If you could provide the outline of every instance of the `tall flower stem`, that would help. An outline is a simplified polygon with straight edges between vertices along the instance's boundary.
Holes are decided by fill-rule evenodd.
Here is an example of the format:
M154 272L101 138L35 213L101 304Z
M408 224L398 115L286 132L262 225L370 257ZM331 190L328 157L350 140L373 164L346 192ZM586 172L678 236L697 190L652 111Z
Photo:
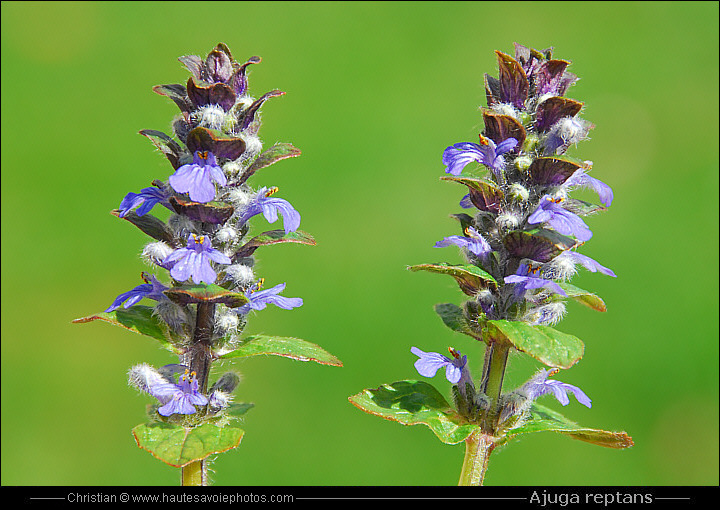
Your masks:
M480 428L466 438L466 452L458 485L482 485L488 465L490 456L496 445L495 431L499 412L499 403L507 360L510 349L510 344L500 341L494 341L486 349L482 376L480 384L480 391L490 399L490 406L483 417Z
M487 469L490 455L495 447L494 437L485 433L478 429L465 439L466 449L464 461L458 485L461 486L478 486L483 484L484 479Z
M198 303L196 323L192 345L189 351L189 360L190 370L195 372L198 382L200 392L207 393L208 378L212 356L211 351L211 345L213 330L213 324L215 309L215 305L208 303Z
M189 351L189 360L190 370L196 373L200 393L207 393L208 379L212 359L211 346L215 308L215 304L203 303L198 303L197 310L196 324L193 337L193 342ZM181 478L183 486L203 486L207 485L205 460L200 460L183 467Z
M483 420L482 427L483 431L489 434L494 434L499 413L499 403L506 366L510 348L510 344L500 341L493 341L486 350L483 374L481 381L480 390L490 399L490 406L485 415Z
M206 476L206 465L204 460L200 460L189 464L181 469L181 482L182 486L203 486L207 485Z

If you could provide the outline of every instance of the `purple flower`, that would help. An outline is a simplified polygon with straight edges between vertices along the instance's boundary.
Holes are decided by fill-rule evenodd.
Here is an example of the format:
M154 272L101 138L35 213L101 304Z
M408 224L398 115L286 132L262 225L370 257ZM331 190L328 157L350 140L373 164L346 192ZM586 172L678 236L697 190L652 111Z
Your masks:
M286 283L279 284L272 288L263 290L259 290L263 281L261 278L260 282L244 293L250 302L237 309L237 313L246 314L251 310L261 310L266 308L267 304L274 304L280 308L288 310L302 306L303 302L302 298L287 298L278 294L285 289Z
M453 384L458 385L462 392L465 386L458 383L463 379L468 382L471 382L469 372L466 367L467 361L467 356L462 356L460 352L450 348L451 353L454 357L451 359L438 353L432 352L425 352L416 347L412 347L411 352L420 358L413 364L420 374L425 377L434 377L440 368L445 367L447 380Z
M274 223L278 218L278 210L283 216L283 221L286 234L294 231L299 228L301 218L299 213L294 209L290 203L283 199L270 197L278 190L277 186L273 188L261 187L243 211L239 217L238 224L242 225L255 215L262 213L269 223Z
M616 277L616 274L611 270L603 266L593 259L589 257L573 251L566 251L555 258L568 259L574 263L578 263L582 265L591 272L599 271L603 274Z
M525 291L533 289L544 288L552 292L559 294L563 296L567 296L564 290L555 282L538 277L533 276L529 276L529 273L535 273L540 268L534 269L525 264L521 264L518 269L515 275L506 276L503 281L507 284L516 284L515 289L515 296L519 298Z
M153 275L143 272L142 277L146 283L138 286L127 292L120 294L113 302L109 308L103 312L107 313L111 312L119 308L124 301L124 308L129 308L144 298L154 299L158 301L165 298L163 291L169 288L160 283Z
M608 185L597 179L590 176L586 173L586 169L580 167L563 185L563 187L572 187L577 186L590 188L597 192L601 201L606 207L610 206L614 197L612 189Z
M189 235L186 248L177 249L166 258L162 264L166 268L171 266L170 273L173 278L179 281L185 281L192 277L194 283L202 283L212 284L215 280L217 276L210 263L211 260L221 264L231 264L231 259L221 252L212 248L210 240L207 236L198 236L194 234Z
M549 195L545 195L541 198L540 203L533 213L529 216L527 221L531 224L542 223L547 223L558 232L565 235L574 235L579 241L584 242L588 240L592 237L592 233L580 217L573 213L564 209L560 204L563 199L552 199Z
M216 158L212 152L206 151L195 151L193 159L193 163L183 165L176 170L174 174L169 177L169 182L175 191L182 193L188 193L192 201L204 203L212 201L215 197L215 188L213 181L222 186L227 184L226 178L222 170L217 164Z
M190 372L187 368L184 374L180 376L178 384L171 383L164 379L156 380L148 385L146 391L159 400L163 405L158 409L158 413L163 416L169 416L173 414L194 414L196 411L195 405L199 405L203 406L208 404L208 399L198 391L199 387L195 372Z
M562 405L565 406L569 403L568 391L572 392L580 403L591 409L591 399L578 387L555 380L547 379L551 376L556 374L559 370L555 369L553 370L541 370L522 387L522 390L527 393L529 399L534 400L543 395L551 392Z
M455 235L446 237L436 243L433 247L446 247L452 245L466 248L472 253L479 257L483 258L492 251L490 246L480 233L472 227L469 227L465 229L466 236L468 237Z
M118 217L123 218L133 209L137 207L136 215L142 216L149 212L158 202L167 208L172 210L165 194L161 190L154 187L149 187L141 190L140 193L128 193L121 202L119 209L120 213Z
M518 142L515 138L508 138L496 146L492 139L481 137L481 144L477 144L468 142L458 143L446 148L443 154L442 161L446 167L446 173L451 174L456 176L460 175L465 166L472 161L477 161L487 166L497 175L505 168L505 161L502 155L512 150L517 146Z

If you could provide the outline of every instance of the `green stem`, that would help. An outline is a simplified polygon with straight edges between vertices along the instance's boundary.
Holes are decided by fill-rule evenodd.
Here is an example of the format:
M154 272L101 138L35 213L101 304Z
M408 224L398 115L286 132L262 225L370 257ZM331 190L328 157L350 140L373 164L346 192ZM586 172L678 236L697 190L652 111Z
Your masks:
M181 478L182 486L207 486L206 473L206 467L204 459L189 464L181 468Z
M486 349L482 376L479 386L479 391L485 394L490 402L490 407L485 413L481 421L481 426L466 438L466 452L458 485L465 486L469 485L478 486L483 484L489 461L490 456L496 445L496 430L499 413L499 403L507 360L510 349L510 344L500 341L493 341Z
M466 452L458 486L479 486L483 484L488 465L490 455L495 447L494 438L478 429L466 438Z
M499 403L508 355L510 350L510 344L503 342L494 341L488 348L486 354L485 364L481 388L490 401L490 407L486 413L482 424L482 428L486 433L494 435L500 410Z

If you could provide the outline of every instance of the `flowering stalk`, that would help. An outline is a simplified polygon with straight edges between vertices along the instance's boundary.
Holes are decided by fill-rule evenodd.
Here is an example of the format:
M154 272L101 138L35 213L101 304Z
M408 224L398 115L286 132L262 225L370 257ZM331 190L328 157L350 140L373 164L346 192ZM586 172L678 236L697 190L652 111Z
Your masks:
M259 57L252 57L242 64L235 61L226 45L220 43L203 59L195 55L178 58L192 74L186 84L156 85L154 91L173 100L182 112L172 121L173 136L154 130L140 131L162 152L173 168L165 180L152 180L152 186L126 195L112 214L135 225L153 239L143 249L143 259L157 271L167 273L168 284L164 284L153 274L142 272L143 284L119 295L103 313L73 321L81 323L100 319L159 340L162 346L179 356L178 362L156 369L143 363L129 370L129 384L152 395L159 402L149 408L151 422L132 429L138 445L171 466L182 468L182 485L207 485L207 457L238 447L244 433L234 422L255 404L233 402L233 392L241 379L233 372L227 372L209 386L213 363L218 360L268 354L342 367L341 361L315 345L300 339L258 335L241 337L251 311L264 309L270 303L287 310L302 306L303 299L281 296L285 283L260 291L265 281L254 274L254 253L259 247L281 243L316 244L312 236L299 230L301 215L287 200L274 196L278 188L261 187L255 190L246 182L259 170L287 158L298 156L301 152L290 144L280 143L262 152L259 109L267 99L285 94L275 89L256 100L248 94L247 66L261 62ZM250 221L261 215L270 223L278 222L280 212L282 227L250 237ZM159 204L172 212L167 222L149 213ZM144 298L154 301L153 307L137 304Z
M436 311L447 327L486 344L485 358L477 385L470 374L471 361L451 347L452 358L411 347L411 352L420 358L414 364L421 376L433 377L438 369L446 366L446 377L452 385L453 403L449 404L435 388L421 381L401 381L352 396L349 401L364 411L406 424L425 423L446 444L466 443L466 452L459 485L482 485L492 451L519 434L548 430L600 445L618 448L633 446L628 434L583 428L535 401L549 392L563 405L569 404L568 392L572 392L580 403L590 408L591 401L578 387L549 378L560 370L569 368L582 358L585 345L577 338L551 328L565 315L565 299L572 299L601 312L607 308L600 297L567 283L579 266L614 277L613 272L577 250L594 235L583 218L610 207L614 196L610 187L589 174L593 163L568 157L565 151L586 138L593 125L578 116L584 104L563 96L578 77L568 72L569 61L553 59L551 49L539 51L516 44L515 58L498 51L499 77L484 76L488 107L481 110L485 126L478 143L462 142L446 147L441 158L447 175L441 178L468 188L458 205L473 212L452 215L461 225L462 235L451 235L437 242L434 247L458 246L466 258L466 264L422 264L408 269L451 275L470 299L459 306L449 303L436 305ZM553 370L541 370L518 389L502 391L509 354L514 350L525 353ZM588 187L597 193L604 207L569 197L577 187Z

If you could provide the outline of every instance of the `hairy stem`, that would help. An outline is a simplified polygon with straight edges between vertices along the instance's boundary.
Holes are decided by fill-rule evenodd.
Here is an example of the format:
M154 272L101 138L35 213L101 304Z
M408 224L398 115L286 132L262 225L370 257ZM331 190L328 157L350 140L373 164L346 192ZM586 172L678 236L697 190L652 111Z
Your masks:
M198 303L197 308L196 324L193 336L193 342L189 350L189 359L190 371L195 372L198 382L199 390L202 394L207 392L209 371L212 359L211 343L212 341L215 305L207 303ZM204 459L187 465L181 469L181 480L183 486L207 486L206 465Z
M496 445L496 434L497 420L500 412L499 403L507 360L510 348L510 344L500 341L493 341L486 349L482 376L479 386L479 391L483 393L489 398L490 404L481 421L481 427L466 438L466 452L458 485L482 485L487 471L490 456Z
M486 350L483 374L481 381L481 391L490 399L490 406L486 413L482 422L482 428L485 433L494 435L500 410L499 403L506 366L511 344L499 341L493 341Z
M207 485L206 474L206 467L204 459L189 464L182 468L181 469L181 482L182 486L203 486Z
M209 373L212 355L211 350L211 345L213 330L213 324L215 309L215 305L207 303L198 303L197 308L197 312L196 325L193 337L193 342L189 350L190 362L190 370L195 372L199 386L199 391L203 393L207 391Z
M478 486L483 484L484 479L487 469L490 455L495 447L494 438L490 435L485 434L481 430L477 430L465 439L466 449L464 461L458 485L461 486Z

